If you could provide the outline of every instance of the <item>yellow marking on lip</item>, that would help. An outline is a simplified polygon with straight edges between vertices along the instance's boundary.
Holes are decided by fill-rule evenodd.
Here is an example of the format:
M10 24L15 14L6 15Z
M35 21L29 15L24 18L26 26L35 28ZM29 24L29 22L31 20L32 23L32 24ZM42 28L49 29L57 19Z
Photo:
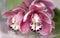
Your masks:
M18 26L16 23L16 21L13 17L12 22L12 26L11 24L12 29L17 30L18 30L19 27Z
M33 23L35 26L36 29L37 24L35 20Z
M40 26L39 25L39 17L36 13L32 19L33 24L31 26L33 30L39 30Z
M34 19L33 23L35 26L34 25L35 29L36 30L37 25L38 27L38 22Z

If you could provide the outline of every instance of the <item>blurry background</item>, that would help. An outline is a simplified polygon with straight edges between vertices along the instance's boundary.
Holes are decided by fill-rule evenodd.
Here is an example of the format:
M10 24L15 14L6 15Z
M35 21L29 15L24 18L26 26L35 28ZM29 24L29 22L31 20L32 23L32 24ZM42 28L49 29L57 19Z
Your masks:
M53 0L56 5L57 8L54 10L56 15L54 19L54 20L56 23L56 28L54 29L52 34L48 36L39 36L41 35L37 34L32 33L34 34L23 35L19 34L17 35L12 31L10 31L6 28L8 28L4 22L6 22L6 19L2 18L1 13L7 10L9 10L13 8L23 1L24 0L0 0L0 38L60 38L60 9L59 11L60 7L60 0Z

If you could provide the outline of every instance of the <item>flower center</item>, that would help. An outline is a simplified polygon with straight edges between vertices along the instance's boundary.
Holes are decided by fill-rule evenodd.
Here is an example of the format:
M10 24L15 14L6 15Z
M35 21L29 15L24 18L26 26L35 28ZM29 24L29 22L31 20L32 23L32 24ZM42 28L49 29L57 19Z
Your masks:
M32 19L33 24L32 22L31 26L31 28L34 32L35 29L35 31L40 30L41 26L40 20L38 15L36 14L35 13L33 18Z
M12 20L12 24L9 26L11 26L13 30L19 30L19 27L17 23L16 24L16 20L13 16Z

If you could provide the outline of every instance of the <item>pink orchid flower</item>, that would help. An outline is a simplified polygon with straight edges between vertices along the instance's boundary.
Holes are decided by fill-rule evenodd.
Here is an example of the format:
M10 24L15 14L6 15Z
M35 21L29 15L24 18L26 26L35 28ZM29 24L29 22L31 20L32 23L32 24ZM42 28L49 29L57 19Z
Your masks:
M53 10L55 7L55 3L54 5L53 1L49 0L36 0L31 4L30 9L31 10L42 11L46 12L47 15L50 16L51 19L53 19L55 15ZM48 11L47 12L47 10L48 10Z
M3 13L4 18L5 17L8 17L8 19L7 23L9 26L10 27L14 30L18 30L22 32L23 33L29 33L27 32L32 31L40 33L42 35L47 35L51 33L53 27L54 29L55 25L54 21L52 21L53 17L54 17L54 13L53 10L55 7L55 5L53 4L54 3L49 0L24 0L26 1L20 4L20 5L13 9L7 12Z
M12 10L5 12L2 14L5 19L7 17L8 18L7 23L9 25L10 28L17 30L17 29L15 29L16 28L16 26L19 26L20 24L23 19L23 18L26 12L26 13L28 8L27 8L27 5L25 4L25 2L22 2L21 4L16 7L17 7L12 9ZM13 26L13 28L11 26ZM13 25L16 25L16 26ZM14 28L15 27L15 28ZM18 27L17 28L18 28Z

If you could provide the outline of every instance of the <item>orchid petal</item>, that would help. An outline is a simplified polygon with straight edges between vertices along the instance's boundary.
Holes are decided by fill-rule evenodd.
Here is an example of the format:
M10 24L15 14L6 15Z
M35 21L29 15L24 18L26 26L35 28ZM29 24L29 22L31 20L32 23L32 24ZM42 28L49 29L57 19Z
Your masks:
M38 3L40 4L34 4L30 6L29 10L41 11L44 9L42 8L46 6L42 3Z
M31 11L30 11L27 13L26 14L24 17L23 21L25 22L25 21L30 19L32 14L34 13Z
M2 13L3 17L9 17L18 13L19 12L24 12L25 13L27 8L24 2L22 3L18 6L11 10L3 13L3 15Z
M47 7L48 12L46 13L49 17L50 16L51 19L53 19L55 15L54 12L54 11Z
M23 22L21 26L20 24L20 31L23 33L28 33L30 30L30 23L28 22L24 22L24 24Z
M12 23L12 18L14 17L9 17L7 21L7 25L9 25L9 27Z
M15 19L17 24L20 25L20 24L23 19L23 14L20 13L22 12L18 13L18 14L14 16L14 20Z
M41 25L43 25L41 30L39 31L41 35L47 35L51 33L52 29L51 25L45 22L43 22L43 24Z
M48 0L50 1L46 0L44 1L42 1L46 6L52 9L54 9L56 7L54 3L52 2L54 1Z
M46 13L39 11L39 15L41 20L49 24L51 24L51 19L50 18Z
M2 14L4 18L5 17L9 17L14 15L17 14L16 12L12 11L9 11L5 12Z
M56 22L52 21L52 28L55 28L55 23Z

